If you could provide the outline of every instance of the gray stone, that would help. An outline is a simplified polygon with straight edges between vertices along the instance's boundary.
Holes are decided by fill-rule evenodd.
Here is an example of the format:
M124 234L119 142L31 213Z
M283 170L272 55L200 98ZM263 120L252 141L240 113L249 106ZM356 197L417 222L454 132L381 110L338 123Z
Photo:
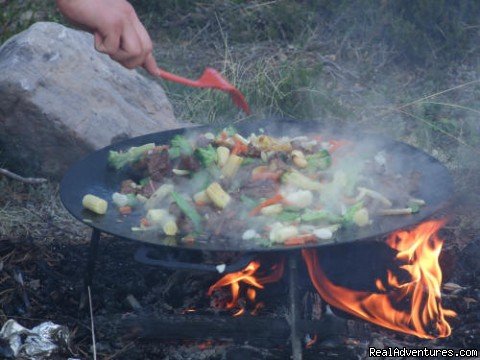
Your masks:
M170 103L158 82L141 75L138 71L126 69L106 56L95 51L93 44L93 36L87 33L70 29L59 24L42 22L34 24L30 28L6 41L0 48L0 141L2 152L38 175L60 177L72 163L91 151L104 147L119 139L185 126L176 120Z

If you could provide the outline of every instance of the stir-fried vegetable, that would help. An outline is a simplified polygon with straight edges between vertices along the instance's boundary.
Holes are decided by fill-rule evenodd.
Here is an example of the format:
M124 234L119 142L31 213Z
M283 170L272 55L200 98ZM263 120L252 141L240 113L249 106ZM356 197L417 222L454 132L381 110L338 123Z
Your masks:
M138 229L156 229L168 235L175 235L182 229L190 229L189 219L193 224L196 232L193 236L183 237L183 241L190 241L199 235L208 233L221 234L225 232L232 234L240 234L243 240L259 245L272 246L272 244L301 245L311 241L329 241L340 227L365 227L378 220L371 215L399 216L417 213L426 202L412 197L409 190L399 196L389 195L410 185L406 181L396 187L396 182L402 179L402 174L391 173L386 166L377 171L380 155L384 166L387 158L386 150L372 152L355 150L347 140L330 139L324 135L313 134L295 137L275 137L265 134L251 134L247 139L231 128L222 131L218 134L207 133L196 137L193 143L185 135L177 135L169 143L158 146L151 144L132 148L125 152L110 152L109 160L110 165L118 170L130 163L136 180L125 180L120 191L113 194L112 199L120 214L126 215L143 203L145 214ZM186 216L177 216L179 209Z
M387 207L391 207L392 206L392 202L386 197L380 193L376 191L363 187L358 187L359 194L356 198L357 202L358 201L362 200L365 196L371 197L373 199L380 201L383 205Z
M251 209L257 206L258 205L258 201L254 200L243 194L240 197L241 202L246 206Z
M286 241L287 239L292 238L298 235L298 228L295 226L290 225L286 226L285 226L280 223L276 223L272 225L272 228L269 234L269 238L272 243L282 243Z
M150 209L147 213L146 218L150 225L151 226L157 226L161 228L165 234L171 236L176 234L178 230L174 217L168 213L168 211L161 209Z
M261 165L252 170L252 180L254 181L269 180L278 181L282 174L282 171L274 171L269 168L269 167Z
M230 155L222 169L222 174L227 177L232 178L230 177L236 176L235 175L239 169L243 161L242 157L238 156L232 152L232 154Z
M283 201L283 197L281 194L277 194L271 198L266 200L261 203L256 207L249 213L250 216L254 216L258 214L264 208L268 206L280 203Z
M222 209L226 207L230 201L231 199L230 197L216 181L206 188L206 193L210 199L217 207Z
M150 197L145 203L144 205L145 209L152 209L158 207L165 198L171 194L175 187L171 184L164 184L158 188Z
M186 137L185 137L181 135L176 135L171 141L171 146L169 150L169 155L173 158L183 155L188 156L193 154L193 148L191 144Z
M108 157L108 164L117 170L122 168L127 165L139 160L142 155L155 147L156 144L150 143L137 147L131 147L128 151L124 152L114 151L110 150Z
M217 152L215 148L210 144L206 147L202 148L198 148L195 150L195 154L202 164L206 167L213 165L217 160Z
M325 210L321 210L317 211L308 211L304 213L301 217L302 222L320 222L322 221L330 223L339 223L342 221L342 217L334 214L332 212Z
M188 200L178 193L172 190L171 195L178 206L182 211L193 223L196 231L201 231L202 225L202 218L200 214L196 210L189 202Z
M292 206L300 208L306 208L310 206L312 204L313 200L313 195L311 191L307 190L300 190L293 192L289 192L289 193L285 195L285 203L291 206Z
M282 204L272 204L274 205L270 205L263 207L260 211L260 213L263 215L269 216L276 215L280 214L283 210L283 208Z
M346 212L343 217L343 224L350 226L355 223L355 214L363 208L363 202L359 202L349 208Z
M295 171L290 172L286 173L282 176L282 182L289 185L297 187L301 189L308 190L315 190L320 191L324 186L319 182L313 180L299 172Z
M278 221L285 222L292 222L296 221L300 219L300 213L296 211L291 211L283 209L285 210L283 211L275 217Z
M331 165L332 162L330 153L327 150L323 149L316 153L311 155L306 156L306 158L308 165L307 165L309 169L314 170L324 170L328 169Z
M226 163L228 159L230 154L230 150L226 147L222 146L218 146L216 151L217 153L217 157L218 165L221 167L223 167Z
M203 206L212 202L210 198L207 194L205 190L202 190L194 195L193 197L195 204L199 206Z
M83 207L95 213L100 215L104 215L106 212L108 208L108 202L103 199L97 196L90 194L88 194L83 197L82 202Z

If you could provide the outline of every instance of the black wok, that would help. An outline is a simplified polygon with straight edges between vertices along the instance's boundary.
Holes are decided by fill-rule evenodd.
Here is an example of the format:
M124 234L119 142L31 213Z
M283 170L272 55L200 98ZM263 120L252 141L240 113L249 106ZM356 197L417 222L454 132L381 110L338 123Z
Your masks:
M111 201L112 193L119 191L121 181L125 179L127 175L108 169L107 158L109 150L121 150L147 143L166 144L174 135L185 133L187 129L179 129L140 136L106 147L86 156L71 167L61 182L61 200L69 212L76 218L91 227L121 238L173 248L212 251L258 252L267 251L290 250L301 248L308 248L377 238L401 228L412 226L430 217L447 203L453 192L452 179L448 171L439 161L422 151L407 144L376 136L375 141L380 148L387 148L391 153L396 154L393 166L397 166L408 171L418 171L421 175L418 192L418 196L426 201L426 206L417 214L401 216L387 216L375 218L372 225L363 228L341 229L330 242L311 243L300 246L285 246L280 244L269 247L243 241L240 234L225 234L219 237L211 237L198 240L193 243L182 242L180 236L168 237L150 232L133 232L130 228L138 226L144 212L140 210L134 211L131 215L124 217L120 216ZM283 119L277 120L246 121L235 126L240 133L247 136L263 127L268 134L293 136L307 134L322 130L318 123L310 121L295 121ZM82 196L91 193L109 201L109 211L102 217L82 208ZM354 141L365 141L373 136L356 134ZM203 132L216 129L211 126L203 126L195 129Z

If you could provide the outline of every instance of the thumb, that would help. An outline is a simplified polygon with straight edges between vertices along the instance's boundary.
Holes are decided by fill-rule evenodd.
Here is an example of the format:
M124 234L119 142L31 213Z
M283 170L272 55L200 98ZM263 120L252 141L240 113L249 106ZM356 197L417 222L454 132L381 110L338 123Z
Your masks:
M100 52L107 54L112 55L118 52L120 44L120 36L112 33L104 37L102 34L97 31L94 34L94 39L95 49Z
M105 47L103 43L104 40L102 35L98 32L95 32L94 35L94 46L97 51L100 52L104 53L105 51Z

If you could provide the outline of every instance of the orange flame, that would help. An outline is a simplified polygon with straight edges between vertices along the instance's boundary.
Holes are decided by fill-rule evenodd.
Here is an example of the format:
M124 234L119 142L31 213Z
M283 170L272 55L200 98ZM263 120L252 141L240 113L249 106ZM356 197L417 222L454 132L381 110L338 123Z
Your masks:
M319 263L317 254L315 250L301 250L307 265L310 277L319 294L331 305L365 320L390 329L428 339L439 337L446 337L450 335L452 329L444 317L453 317L457 314L453 311L444 309L441 304L440 288L442 280L442 275L438 260L443 242L437 235L438 230L443 226L445 222L432 220L421 224L411 231L398 231L388 236L387 243L392 249L397 250L396 259L402 264L399 268L408 272L410 279L402 282L392 271L387 272L387 284L383 284L379 278L375 283L379 292L374 293L347 289L334 284L327 278ZM406 304L408 309L404 311Z
M240 286L240 282L252 286L247 289L246 295L251 302L255 301L257 293L255 289L263 289L265 284L278 281L283 275L284 269L284 258L282 261L272 266L270 275L259 277L255 275L260 266L260 261L251 261L243 270L236 272L227 274L210 287L208 291L208 296L212 296L213 292L225 286L230 286L232 298L226 305L226 309L231 309L239 306ZM246 311L242 306L233 316L240 316ZM253 313L255 314L264 305L260 303L254 308Z

